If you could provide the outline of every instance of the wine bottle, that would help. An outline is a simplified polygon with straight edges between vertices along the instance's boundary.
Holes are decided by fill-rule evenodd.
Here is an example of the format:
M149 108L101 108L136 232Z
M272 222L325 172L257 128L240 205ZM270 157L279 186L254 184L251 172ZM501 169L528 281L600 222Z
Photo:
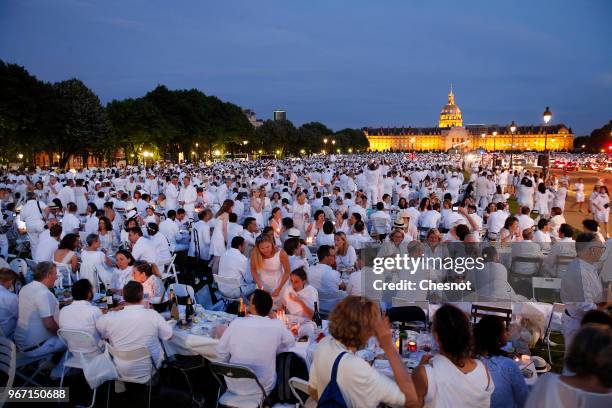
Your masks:
M106 298L107 308L110 309L114 307L114 303L113 294L112 290L109 287L106 292Z
M239 316L237 317L245 317L245 307L244 302L242 297L240 297L239 302L238 311L237 315Z
M175 295L173 289L171 289L170 292L169 297L171 304L171 315L172 319L176 320L180 320L179 310Z
M318 306L318 302L314 302L314 310L313 319L312 319L318 328L322 328L322 319L319 312Z
M195 311L190 296L188 296L187 303L185 311L185 318L188 322L192 320L192 318L195 313Z

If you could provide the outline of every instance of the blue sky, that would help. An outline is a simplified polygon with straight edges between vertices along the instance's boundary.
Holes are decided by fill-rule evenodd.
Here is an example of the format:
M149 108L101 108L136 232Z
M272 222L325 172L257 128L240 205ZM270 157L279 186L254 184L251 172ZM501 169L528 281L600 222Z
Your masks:
M434 126L452 81L465 123L538 124L545 106L550 105L554 123L564 122L580 136L612 120L612 0L477 1L473 0L286 1L106 0L0 0L0 59L22 65L42 80L57 81L78 76L101 97L102 101L141 96L160 83L172 88L194 88L255 110L260 118L269 118L275 108L287 109L289 119L298 125L310 121L321 121L333 128L372 126Z

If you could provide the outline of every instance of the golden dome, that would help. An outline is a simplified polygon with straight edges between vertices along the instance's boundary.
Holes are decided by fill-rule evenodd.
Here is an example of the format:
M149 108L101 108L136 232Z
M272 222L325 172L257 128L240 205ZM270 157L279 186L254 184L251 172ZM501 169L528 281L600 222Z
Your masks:
M442 109L440 113L439 127L444 128L462 126L462 116L460 108L455 104L454 95L451 83L451 88L448 97L448 102Z

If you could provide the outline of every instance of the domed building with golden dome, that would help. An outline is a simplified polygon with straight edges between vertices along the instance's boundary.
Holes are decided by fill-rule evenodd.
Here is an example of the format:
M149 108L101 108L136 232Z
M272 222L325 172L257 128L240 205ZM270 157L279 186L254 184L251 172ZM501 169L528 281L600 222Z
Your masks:
M490 151L510 150L519 151L543 151L547 149L553 151L566 151L572 149L574 135L571 129L562 124L552 125L539 125L517 126L513 134L509 125L504 126L496 125L481 125L477 124L463 126L462 112L455 102L455 96L451 85L447 103L441 110L437 127L424 128L402 127L367 127L363 130L370 144L370 150L375 151L399 150L434 151L444 151L455 149L464 151L468 150L483 149Z

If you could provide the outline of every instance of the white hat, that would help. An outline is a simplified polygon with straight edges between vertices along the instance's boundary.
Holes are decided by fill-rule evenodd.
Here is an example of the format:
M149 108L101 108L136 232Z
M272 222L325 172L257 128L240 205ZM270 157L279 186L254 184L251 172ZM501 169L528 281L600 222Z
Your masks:
M128 220L134 218L138 215L137 211L134 209L127 211L126 216L126 220Z
M296 228L290 228L287 233L288 237L295 238L300 238L301 236L301 235L300 231Z

